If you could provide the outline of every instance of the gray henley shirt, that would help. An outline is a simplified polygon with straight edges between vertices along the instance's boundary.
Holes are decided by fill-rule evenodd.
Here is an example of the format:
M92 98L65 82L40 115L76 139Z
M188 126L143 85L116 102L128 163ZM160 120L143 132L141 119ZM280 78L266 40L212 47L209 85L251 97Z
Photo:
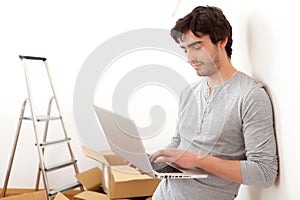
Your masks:
M257 83L251 78L245 74L238 71L228 80L214 87L209 98L209 90L206 80L202 80L185 90L181 95L179 103L178 121L175 135L167 148L178 148L203 154L212 155L223 159L234 160L240 160L243 184L267 187L271 186L276 178L278 165L274 132L272 107L269 97L261 84ZM240 184L223 179L208 173L208 177L203 179L163 179L156 190L153 196L153 200L178 200L189 199L193 200L197 199L201 200L234 199L238 193Z

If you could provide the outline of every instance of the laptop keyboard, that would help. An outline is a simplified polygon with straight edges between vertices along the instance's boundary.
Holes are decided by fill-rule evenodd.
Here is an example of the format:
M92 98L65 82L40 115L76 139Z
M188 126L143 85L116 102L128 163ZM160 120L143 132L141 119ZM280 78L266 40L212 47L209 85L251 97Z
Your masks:
M171 166L166 163L154 163L152 162L151 164L153 169L158 172L161 173L182 173L181 171Z

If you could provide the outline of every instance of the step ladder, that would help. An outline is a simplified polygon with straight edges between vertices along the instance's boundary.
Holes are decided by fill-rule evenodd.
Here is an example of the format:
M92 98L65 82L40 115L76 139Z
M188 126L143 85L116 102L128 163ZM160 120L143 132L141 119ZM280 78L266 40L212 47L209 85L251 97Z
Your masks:
M40 177L42 175L44 186L49 200L53 198L59 192L64 192L72 189L79 188L83 190L82 186L77 180L73 183L63 187L59 188L50 188L48 178L48 173L56 170L64 168L69 166L73 166L75 174L79 173L77 161L74 156L70 143L71 138L68 137L57 99L50 74L48 68L47 59L42 57L22 56L20 55L19 57L23 63L25 75L28 97L23 102L19 119L16 134L14 141L10 159L9 163L2 192L2 197L5 197L9 179L14 158L19 137L22 124L23 121L32 121L35 138L36 146L39 159L39 164L37 176L35 189L39 191ZM28 70L27 61L33 62L37 62L42 61L44 66L47 73L47 78L49 79L50 89L53 96L49 99L47 114L45 115L37 115L36 109L32 99L32 92L29 77ZM47 166L45 159L45 148L54 145L60 145L64 144L65 145L69 154L70 159L66 161L51 165ZM55 120L59 120L62 128L62 137L55 140L47 141L49 122ZM57 116L51 116L52 106L53 102L56 104L56 108ZM25 110L27 104L31 105L30 106L30 116L24 116ZM40 123L44 123L44 129L42 132L40 126L37 125ZM41 139L42 135L44 137Z

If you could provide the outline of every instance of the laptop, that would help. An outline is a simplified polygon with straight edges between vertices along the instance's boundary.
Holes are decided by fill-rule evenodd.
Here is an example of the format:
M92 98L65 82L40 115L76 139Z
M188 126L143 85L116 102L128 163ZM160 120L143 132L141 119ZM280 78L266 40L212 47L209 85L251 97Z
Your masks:
M149 155L146 151L144 147L143 143L137 128L134 122L130 119L121 115L112 112L103 108L95 106L95 111L111 149L114 152L120 156L125 160L131 163L148 175L157 178L170 178L174 179L193 178L206 178L208 174L205 174L203 170L197 169L183 169L170 163L151 163L149 159Z

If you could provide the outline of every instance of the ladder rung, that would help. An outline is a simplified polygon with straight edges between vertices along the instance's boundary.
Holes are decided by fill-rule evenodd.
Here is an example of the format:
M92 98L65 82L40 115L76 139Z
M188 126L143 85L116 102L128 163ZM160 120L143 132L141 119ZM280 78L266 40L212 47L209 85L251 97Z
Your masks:
M48 172L63 168L64 167L66 167L74 164L78 161L74 159L73 159L60 163L52 165L49 165L51 166L45 168L45 171Z
M62 118L60 116L56 116L42 115L38 115L40 116L36 116L36 119L39 123L40 121L44 121L57 120ZM28 120L33 120L33 118L31 117L23 117L23 119Z
M64 138L62 139L49 141L47 142L40 143L39 146L43 148L47 146L48 146L61 143L67 142L71 140L71 138Z
M49 192L49 197L53 197L54 196L59 192L60 192L62 193L67 191L81 186L81 183L77 181L77 182L74 183L63 187L58 189L52 190Z

